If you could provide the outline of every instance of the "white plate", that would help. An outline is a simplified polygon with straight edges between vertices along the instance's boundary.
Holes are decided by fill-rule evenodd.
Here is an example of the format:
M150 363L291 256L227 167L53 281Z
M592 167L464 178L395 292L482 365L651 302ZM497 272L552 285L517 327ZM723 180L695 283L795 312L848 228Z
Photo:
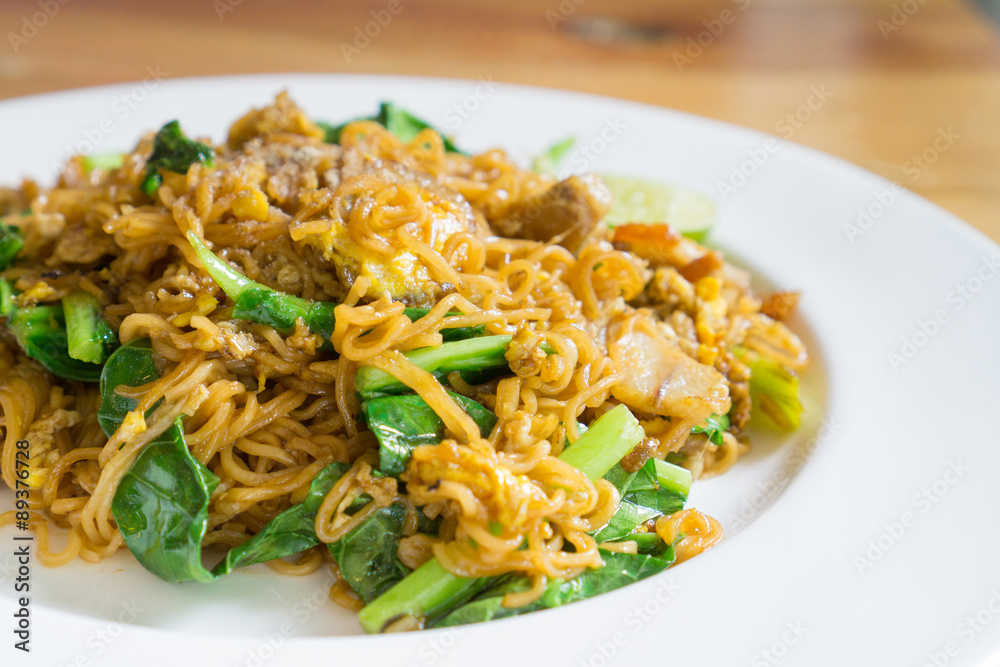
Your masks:
M784 442L759 440L754 452L726 476L696 484L692 504L721 518L731 535L720 547L648 581L568 607L486 625L400 636L358 637L354 617L326 602L324 580L280 578L261 566L211 585L167 585L144 572L125 554L98 565L77 564L54 570L31 566L32 664L158 664L181 653L197 656L199 665L289 664L318 655L338 664L543 664L601 667L606 664L807 665L973 665L1000 656L1000 538L994 528L1000 501L1000 450L994 424L1000 397L1000 284L999 247L950 215L909 192L892 192L890 183L834 158L762 134L671 111L606 98L485 82L363 76L272 75L167 81L89 89L0 103L3 144L0 183L31 175L46 182L69 152L127 149L143 133L177 117L188 133L222 139L227 125L252 105L262 106L284 87L315 118L337 120L372 112L381 99L399 101L475 150L497 145L525 158L570 133L591 150L570 155L568 166L676 181L718 196L721 182L739 186L723 200L712 242L770 283L804 291L798 322L817 361L806 376L811 401L805 428ZM13 529L0 532L0 628L11 626L14 604ZM3 629L3 650L15 655L11 630ZM859 207L873 212L872 222L858 225ZM849 240L848 224L863 232Z

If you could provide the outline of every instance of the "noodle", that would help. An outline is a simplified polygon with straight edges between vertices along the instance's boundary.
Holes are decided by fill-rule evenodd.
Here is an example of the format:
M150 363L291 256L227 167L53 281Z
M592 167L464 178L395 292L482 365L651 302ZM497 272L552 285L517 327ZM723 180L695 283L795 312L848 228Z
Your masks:
M677 562L682 562L701 553L721 540L723 535L721 526L717 520L693 509L679 511L671 515L665 516L657 520L655 528L656 532L666 543L674 545Z

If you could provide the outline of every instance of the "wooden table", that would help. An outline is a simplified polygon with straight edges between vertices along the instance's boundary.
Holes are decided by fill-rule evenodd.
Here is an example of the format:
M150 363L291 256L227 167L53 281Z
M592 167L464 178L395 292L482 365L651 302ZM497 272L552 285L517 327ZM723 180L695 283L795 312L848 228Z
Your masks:
M111 0L87 3L82 0L5 0L0 7L0 25L6 35L0 48L0 98L142 78L146 65L155 64L171 76L288 71L379 72L493 79L600 93L672 107L785 136L839 156L903 184L962 217L1000 242L1000 41L993 26L961 0L675 0L376 0L369 2L242 0ZM385 24L363 49L351 51L358 30L380 17ZM815 85L832 93L816 110L802 111ZM935 139L949 131L953 136L945 150L934 150Z

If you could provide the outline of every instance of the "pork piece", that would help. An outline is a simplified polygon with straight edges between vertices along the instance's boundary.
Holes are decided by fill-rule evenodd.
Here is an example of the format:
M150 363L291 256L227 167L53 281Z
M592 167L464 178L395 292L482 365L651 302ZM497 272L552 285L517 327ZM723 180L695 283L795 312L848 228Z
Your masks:
M608 350L617 370L626 374L625 380L612 389L613 397L640 412L700 423L713 414L727 414L731 404L728 387L723 375L711 367L700 363L686 354L649 319L638 314L612 322L608 331Z
M710 250L687 238L666 224L626 224L615 227L613 241L616 246L621 247L638 256L649 261L652 267L673 267L690 282L695 282L701 278L723 269L725 265L720 254Z
M82 223L78 223L66 228L57 240L53 253L56 258L63 262L73 264L90 264L107 255L114 255L117 248L112 237Z
M797 306L800 294L797 292L779 291L775 291L763 299L760 312L777 321L783 321L790 317Z
M540 241L548 241L558 237L560 245L575 253L611 207L612 193L597 175L590 174L581 176L572 176L554 185L544 192L528 197L513 205L506 216L491 223L494 230L499 236Z

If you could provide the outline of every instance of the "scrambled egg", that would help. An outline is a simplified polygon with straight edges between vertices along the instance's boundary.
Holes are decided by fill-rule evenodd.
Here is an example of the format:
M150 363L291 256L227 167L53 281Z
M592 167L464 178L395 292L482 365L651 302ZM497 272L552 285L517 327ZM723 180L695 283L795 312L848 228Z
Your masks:
M326 260L333 262L345 284L352 284L360 276L372 281L371 293L387 293L394 298L416 305L432 303L451 287L447 273L451 268L432 266L408 245L404 235L410 236L409 244L423 245L440 254L450 237L457 233L482 233L486 226L477 219L470 205L459 195L434 184L426 177L410 173L400 166L394 165L363 174L347 182L337 192L328 229L302 235L300 239L318 249Z

